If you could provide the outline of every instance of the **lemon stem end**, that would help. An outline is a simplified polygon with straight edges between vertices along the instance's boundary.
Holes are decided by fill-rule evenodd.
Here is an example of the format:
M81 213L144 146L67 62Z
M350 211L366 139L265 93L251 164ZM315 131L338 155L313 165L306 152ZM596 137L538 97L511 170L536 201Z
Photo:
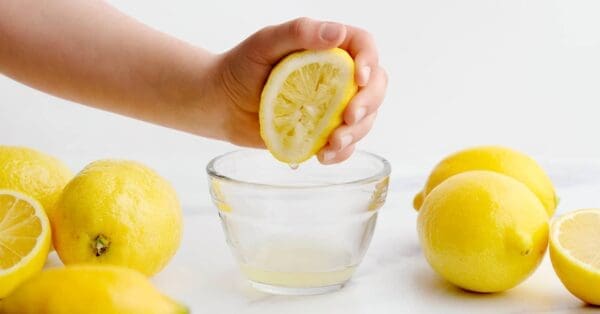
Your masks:
M101 234L98 234L94 240L93 246L94 254L98 257L106 253L110 246L111 242L107 237Z

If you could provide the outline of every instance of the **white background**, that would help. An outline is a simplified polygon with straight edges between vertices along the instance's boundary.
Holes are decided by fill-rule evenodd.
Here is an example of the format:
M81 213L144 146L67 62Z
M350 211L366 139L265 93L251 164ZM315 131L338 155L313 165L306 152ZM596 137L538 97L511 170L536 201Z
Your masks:
M153 280L162 291L201 313L321 313L325 310L347 313L425 312L437 311L447 313L535 312L550 311L569 313L586 311L579 302L566 291L553 273L548 257L530 279L518 287L502 294L477 295L464 293L444 282L428 267L418 247L411 198L435 162L452 151L475 144L503 144L525 151L541 161L553 177L561 197L560 211L584 207L600 207L598 196L600 173L599 115L600 97L600 1L496 1L394 0L210 1L167 1L111 0L113 4L150 26L216 52L225 51L259 28L300 16L335 20L360 26L372 32L379 45L382 63L390 75L388 94L374 129L359 147L381 154L390 160L394 171L386 208L382 213L369 253L350 284L340 292L311 298L291 298L267 296L252 290L237 271L220 231L217 216L208 203L204 167L211 157L235 148L228 144L209 140L92 109L48 96L0 76L0 143L31 146L64 159L75 172L92 160L113 157L139 160L156 169L174 184L188 213L182 247L169 266ZM51 255L49 266L60 265L56 255Z
M600 103L600 1L447 1L439 0L417 1L325 1L321 0L287 1L170 1L112 0L114 5L150 26L216 52L225 51L259 28L300 16L335 20L360 26L373 33L380 49L381 59L390 76L388 94L374 129L359 147L376 152L392 161L395 174L423 176L444 155L454 150L476 144L502 144L518 148L545 162L549 160L600 158L598 111ZM232 149L230 145L185 134L67 102L38 92L0 75L0 143L30 146L50 153L66 161L75 172L94 159L110 157L135 159L147 163L173 182L186 206L207 202L204 167L211 157Z

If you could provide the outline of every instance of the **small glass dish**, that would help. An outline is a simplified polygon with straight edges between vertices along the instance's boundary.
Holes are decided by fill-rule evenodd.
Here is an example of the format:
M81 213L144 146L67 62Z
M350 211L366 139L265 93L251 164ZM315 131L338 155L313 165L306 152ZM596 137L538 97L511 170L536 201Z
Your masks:
M357 151L348 160L340 164L325 166L320 164L314 158L302 164L295 170L286 164L278 162L266 151L246 149L232 152L215 158L207 165L211 198L218 209L227 241L243 273L255 288L268 293L290 295L307 295L323 293L340 289L350 278L362 259L369 245L376 222L378 210L385 201L391 167L385 159L370 153Z

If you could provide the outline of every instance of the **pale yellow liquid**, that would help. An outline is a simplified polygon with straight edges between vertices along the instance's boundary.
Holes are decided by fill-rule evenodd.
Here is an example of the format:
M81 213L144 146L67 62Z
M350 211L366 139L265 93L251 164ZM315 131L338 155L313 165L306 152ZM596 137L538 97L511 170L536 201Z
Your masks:
M242 272L252 281L264 284L297 288L321 287L335 285L343 283L350 279L356 267L348 266L350 258L349 252L324 247L315 243L281 242L262 246L248 262L240 265Z
M350 267L336 271L316 272L291 272L269 271L246 265L241 265L241 270L247 277L249 279L255 282L278 286L300 288L322 287L334 285L343 283L350 279L356 267Z

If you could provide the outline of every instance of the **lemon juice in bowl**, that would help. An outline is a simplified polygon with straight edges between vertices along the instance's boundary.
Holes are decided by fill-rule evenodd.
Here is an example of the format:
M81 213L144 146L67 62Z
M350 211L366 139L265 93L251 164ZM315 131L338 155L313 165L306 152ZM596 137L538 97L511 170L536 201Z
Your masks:
M349 280L355 269L351 262L351 253L339 248L325 246L319 243L314 243L307 241L288 239L282 239L265 244L256 250L254 256L249 257L247 262L239 264L244 275L256 285L265 284L292 288L321 287L334 286ZM262 288L268 289L268 286Z
M291 170L287 164L275 162L267 151L247 149L226 154L212 160L207 167L211 195L219 214L227 241L242 273L255 288L269 293L293 295L305 295L322 293L339 289L350 279L366 252L373 234L379 209L385 200L390 170L389 163L380 157L364 152L356 152L347 162L325 167L312 158L296 170Z

